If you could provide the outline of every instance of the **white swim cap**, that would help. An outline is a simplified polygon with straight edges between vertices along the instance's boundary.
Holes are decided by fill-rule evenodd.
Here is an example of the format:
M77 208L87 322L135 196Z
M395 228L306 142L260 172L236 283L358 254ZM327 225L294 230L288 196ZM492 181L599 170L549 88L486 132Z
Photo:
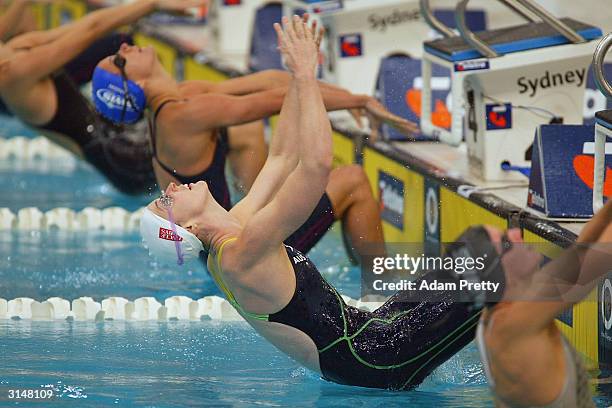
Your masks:
M185 263L191 263L199 260L200 252L205 251L204 247L200 240L193 234L180 226L176 225L176 234L173 232L171 223L167 220L155 214L147 208L145 208L140 223L140 231L143 241L149 252L153 256L163 263L172 264L176 264L178 255L177 252L176 243L178 242L183 259Z

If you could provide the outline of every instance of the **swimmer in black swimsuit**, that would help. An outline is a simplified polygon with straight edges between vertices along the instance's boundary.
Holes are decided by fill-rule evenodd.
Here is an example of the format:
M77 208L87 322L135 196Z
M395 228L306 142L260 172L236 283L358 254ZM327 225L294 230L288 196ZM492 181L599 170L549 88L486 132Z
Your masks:
M192 264L209 251L208 268L215 281L230 302L255 330L277 347L305 366L338 383L376 388L409 389L419 384L429 373L472 340L482 305L457 301L447 292L432 292L426 302L413 302L409 292L397 294L375 312L367 312L346 305L336 290L325 281L309 258L282 242L303 223L316 205L327 184L332 162L331 128L314 75L317 62L317 45L307 25L296 16L293 21L283 18L284 31L276 24L281 51L294 78L284 101L277 129L271 141L269 157L247 196L228 212L215 201L204 182L178 186L171 182L163 196L150 204L144 212L140 226L142 236L150 252L161 260ZM497 261L497 249L490 241L486 229L477 228L467 232L462 238L463 243L451 249L449 256L486 256L488 275L499 278L503 274Z
M157 9L170 10L180 10L199 5L207 0L138 0L128 5L112 7L92 12L79 20L52 30L31 32L16 37L0 47L0 96L10 111L26 123L43 131L49 137L84 157L107 177L121 191L132 194L145 192L155 184L151 163L151 154L148 144L148 130L146 125L116 125L103 118L97 113L72 80L62 69L67 64L98 40L120 26L131 23ZM78 69L72 66L73 78L87 76L92 68L90 64L82 65L83 60L77 60ZM99 49L89 48L89 52L95 54ZM84 55L91 60L92 55Z

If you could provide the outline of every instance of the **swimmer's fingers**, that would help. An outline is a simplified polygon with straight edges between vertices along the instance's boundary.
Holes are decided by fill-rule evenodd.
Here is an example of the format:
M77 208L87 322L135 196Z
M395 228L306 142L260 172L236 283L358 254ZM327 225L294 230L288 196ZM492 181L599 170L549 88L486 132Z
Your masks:
M284 16L282 19L282 23L284 35L283 37L284 41L284 45L288 45L290 43L295 41L296 37L295 38L295 33L293 29L293 24L289 19L288 17Z
M353 109L349 109L348 111L358 125L359 129L363 129L363 119L364 113L362 109L360 108L357 108Z
M381 124L380 120L373 115L368 113L365 114L368 118L370 130L369 141L372 142L376 142L379 138L379 129L381 125Z
M404 133L411 134L419 133L419 128L417 124L394 114L388 111L381 103L372 97L366 104L366 111L380 122L384 122L396 128Z
M305 27L304 23L300 17L296 15L294 15L292 21L293 25L293 29L295 33L296 37L296 39L301 39L299 40L306 38Z
M325 33L325 28L323 27L321 27L318 31L315 37L315 42L317 49L320 49L320 45L323 39L323 37ZM315 25L316 27L316 22Z
M278 49L281 50L285 45L287 41L285 32L283 30L280 24L278 23L274 23L273 27L277 34L277 39Z

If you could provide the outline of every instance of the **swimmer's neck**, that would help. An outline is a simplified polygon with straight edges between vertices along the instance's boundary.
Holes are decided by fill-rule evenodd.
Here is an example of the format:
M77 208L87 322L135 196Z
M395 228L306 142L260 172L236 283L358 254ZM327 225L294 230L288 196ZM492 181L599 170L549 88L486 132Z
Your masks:
M243 227L239 220L232 215L222 207L215 200L209 200L202 212L192 221L197 227L195 230L195 234L200 241L210 250L216 250L227 239L239 236Z
M154 113L160 105L165 101L170 100L176 100L181 99L180 90L177 81L164 71L160 71L146 80L146 81L143 85L143 89L149 105Z

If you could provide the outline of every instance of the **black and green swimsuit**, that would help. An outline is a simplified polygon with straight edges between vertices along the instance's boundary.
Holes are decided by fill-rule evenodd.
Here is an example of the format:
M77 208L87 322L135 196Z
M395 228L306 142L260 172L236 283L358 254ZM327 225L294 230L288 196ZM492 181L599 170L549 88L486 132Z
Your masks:
M473 340L481 309L465 302L459 302L448 292L430 292L431 300L416 302L408 298L410 292L399 292L374 312L364 311L346 304L336 290L324 279L310 260L292 247L284 245L296 275L296 289L291 301L281 310L267 316L247 312L239 305L218 274L218 262L209 270L230 302L247 318L284 324L302 331L312 339L318 349L321 372L326 379L340 384L387 389L404 390L416 387L436 368ZM225 241L221 246L215 261L219 260Z

